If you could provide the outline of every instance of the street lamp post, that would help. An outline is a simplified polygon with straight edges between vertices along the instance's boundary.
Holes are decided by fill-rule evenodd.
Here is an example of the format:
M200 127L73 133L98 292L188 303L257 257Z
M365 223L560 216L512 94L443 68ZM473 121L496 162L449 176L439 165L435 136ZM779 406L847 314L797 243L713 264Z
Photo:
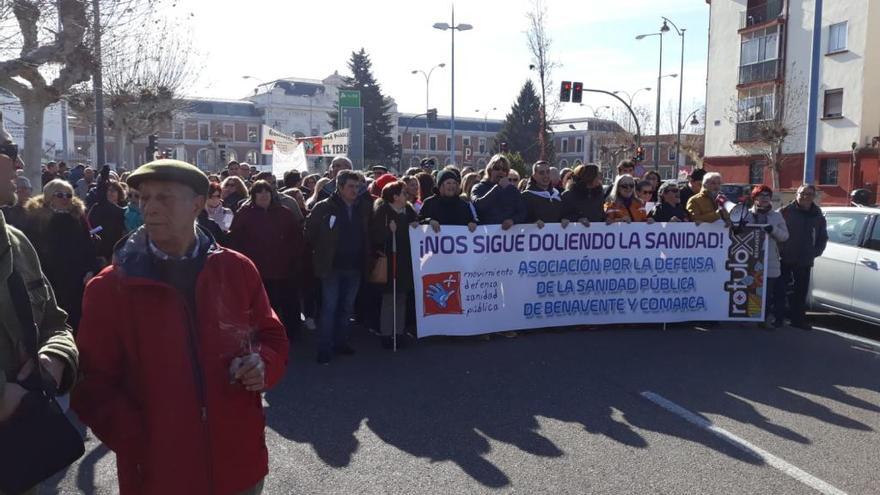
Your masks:
M416 74L421 73L424 77L426 81L426 113L429 108L430 110L429 97L429 84L430 78L433 72L437 68L441 68L445 67L446 63L440 63L431 68L427 73L422 70L412 70L411 73ZM426 118L425 128L427 129L430 126Z
M663 17L665 26L667 22L672 25L676 32L681 37L680 74L679 78L680 86L678 108L678 130L676 144L676 161L674 167L674 173L673 177L677 177L680 160L679 158L681 147L681 129L683 128L682 117L683 82L683 71L685 40L685 35L686 29L684 28L679 29L677 25L672 21L665 17Z
M491 109L487 110L484 114L484 132L487 132L487 119L490 112L498 110L497 109L497 107L492 107ZM481 111L482 110L478 109L475 111L478 115Z
M450 156L453 163L455 162L455 72L455 45L454 43L456 31L465 31L473 29L473 25L461 23L456 26L454 16L454 7L453 5L452 12L451 24L443 23L434 23L433 28L441 30L451 30L451 124L451 139Z
M660 41L659 44L659 53L657 90L655 124L655 147L654 152L655 170L659 172L660 151L660 110L662 87L662 63L663 41L663 33L670 31L665 21L659 32L655 33L643 34L636 36L636 40L640 40L652 36L658 36Z
M640 88L635 91L631 94L629 92L621 90L611 92L615 95L620 94L620 93L624 94L628 97L629 105L631 109L635 96L637 96L639 92L644 91L650 91L653 89L650 87L643 87L645 88ZM631 128L627 128L627 131L631 132Z
M608 105L603 105L595 108L590 105L586 104L580 104L581 107L585 107L590 109L592 111L593 115L594 118L598 118L598 114L600 110L604 109L608 109L612 108Z

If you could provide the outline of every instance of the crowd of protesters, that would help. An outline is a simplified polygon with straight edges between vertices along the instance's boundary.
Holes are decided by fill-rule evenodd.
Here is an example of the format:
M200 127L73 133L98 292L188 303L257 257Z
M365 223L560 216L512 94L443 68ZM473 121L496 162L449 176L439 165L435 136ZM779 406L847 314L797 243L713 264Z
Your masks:
M130 172L49 163L44 168L41 193L15 171L15 160L0 153L0 199L4 200L0 244L12 245L14 253L0 259L0 267L13 263L43 311L36 327L41 364L60 392L70 389L79 370L81 379L72 395L72 406L103 442L116 452L121 492L259 494L268 468L259 392L279 381L286 366L288 343L305 330L317 332L317 363L324 364L356 352L349 337L353 320L376 333L381 347L406 346L415 334L413 270L408 229L424 225L438 233L446 226L500 225L505 231L518 224L560 224L562 228L589 228L593 223L722 222L735 229L721 192L722 175L694 168L683 188L651 171L638 178L634 161L621 161L610 184L604 184L599 166L586 164L560 170L541 160L522 178L504 155L494 155L484 169L438 167L430 158L398 175L383 166L355 172L348 157L334 157L323 175L288 171L282 179L235 160L214 176L182 162L159 159ZM746 222L765 225L770 238L768 329L782 326L788 316L796 327L810 329L804 315L810 268L827 241L823 215L814 201L815 187L801 185L796 200L775 212L772 207L773 190L762 184L753 189ZM0 380L25 374L29 356L2 347L14 339L0 339ZM23 393L15 382L0 388L0 424L14 412ZM793 281L795 295L787 299L788 281ZM13 316L3 314L5 327Z

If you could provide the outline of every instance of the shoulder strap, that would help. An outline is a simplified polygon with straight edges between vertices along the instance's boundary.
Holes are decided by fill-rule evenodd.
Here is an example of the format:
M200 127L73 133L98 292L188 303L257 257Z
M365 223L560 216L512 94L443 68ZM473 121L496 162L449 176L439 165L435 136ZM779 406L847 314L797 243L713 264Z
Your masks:
M37 358L38 351L36 337L36 327L33 316L30 299L23 279L14 267L7 281L8 288L16 315L19 321L21 332L21 338L28 355L35 359L35 363L39 362Z

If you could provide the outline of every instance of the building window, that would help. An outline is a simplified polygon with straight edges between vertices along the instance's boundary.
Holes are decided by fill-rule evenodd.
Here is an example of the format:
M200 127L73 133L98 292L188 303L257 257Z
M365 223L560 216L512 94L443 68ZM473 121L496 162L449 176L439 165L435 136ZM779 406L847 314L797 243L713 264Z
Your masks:
M487 141L486 138L479 138L479 153L482 154L486 152Z
M198 125L199 136L199 140L204 141L208 141L210 138L210 129L209 124L201 121Z
M437 137L435 136L430 136L429 139L429 150L434 151L437 149Z
M568 140L567 138L563 138L561 141L561 145L562 153L567 153L568 151Z
M836 89L834 90L826 90L824 104L824 118L835 118L842 117L843 89Z
M740 71L739 84L745 84L757 81L763 81L776 79L778 75L779 41L779 26L772 26L742 35L741 44Z
M820 167L818 180L820 185L837 185L838 183L839 160L835 158L830 158L826 159L822 159L820 163Z
M235 151L233 150L228 150L227 153L227 160L230 161L238 161L237 155Z
M234 129L234 124L223 124L223 133L225 137L229 139L234 141L235 134Z
M256 126L248 126L247 130L248 142L257 142L259 137L259 134Z
M463 147L467 147L471 146L471 141L470 136L465 136L461 139L463 139Z
M250 164L259 164L259 159L258 152L255 150L251 150L249 151L248 151L245 157L245 161Z
M847 21L831 25L829 28L828 53L844 51L847 49Z
M452 144L451 137L446 137L446 146L445 150L450 151L452 147Z
M765 161L755 161L750 164L749 175L749 183L755 185L759 184L763 184L764 180L764 175Z
M212 154L211 150L204 148L198 150L197 155L197 161L196 165L200 168L205 169L210 165L211 157L212 159Z
M765 86L741 91L737 103L737 119L736 140L752 140L758 137L760 129L760 123L774 119L776 115L776 92L774 86Z
M583 151L583 139L581 138L577 138L576 141L576 147L575 151L578 153L582 153Z
M417 134L412 136L412 149L415 150L419 150L420 148L420 135Z
M561 168L563 168L568 167L569 163L568 160L562 159L559 164Z
M184 140L184 122L173 122L173 139L180 140Z
M676 159L676 147L672 145L668 145L667 148L667 160L670 161L675 161Z

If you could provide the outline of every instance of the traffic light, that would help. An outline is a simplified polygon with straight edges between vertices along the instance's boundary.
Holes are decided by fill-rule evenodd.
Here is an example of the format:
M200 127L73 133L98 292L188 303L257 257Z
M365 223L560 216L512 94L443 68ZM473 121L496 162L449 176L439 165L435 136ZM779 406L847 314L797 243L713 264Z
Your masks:
M146 149L146 161L152 161L156 159L156 154L159 150L158 145L158 135L154 134L148 136L148 145Z
M437 108L427 109L427 120L429 123L433 123L437 121Z
M567 102L571 101L572 85L571 81L563 81L561 84L560 102Z
M635 161L643 161L645 156L645 152L643 147L639 145L636 149L635 157Z
M227 153L226 146L224 145L220 145L220 146L219 152L220 162L224 164L226 163Z
M574 103L582 103L583 83L581 82L574 82L572 89L572 97L571 101Z

